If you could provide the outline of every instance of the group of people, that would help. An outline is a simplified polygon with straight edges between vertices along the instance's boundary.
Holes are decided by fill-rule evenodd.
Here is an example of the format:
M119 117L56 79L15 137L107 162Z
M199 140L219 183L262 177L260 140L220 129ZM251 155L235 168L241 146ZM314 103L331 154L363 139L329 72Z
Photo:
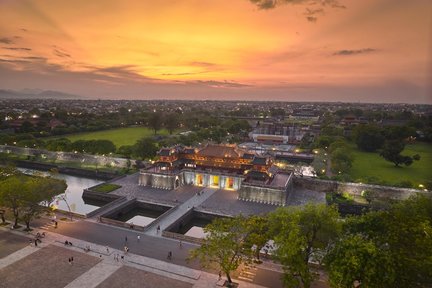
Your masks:
M115 253L114 256L114 260L118 262L119 262L119 255L120 257L123 262L124 259L124 255L122 255Z
M71 256L68 260L69 264L72 265L73 265L74 258L72 257Z
M41 237L42 238L44 238L46 236L45 232L39 233L41 232L37 232L37 233L32 241L32 239L29 240L30 245L34 243L34 246L37 247L38 245L38 243L42 243Z

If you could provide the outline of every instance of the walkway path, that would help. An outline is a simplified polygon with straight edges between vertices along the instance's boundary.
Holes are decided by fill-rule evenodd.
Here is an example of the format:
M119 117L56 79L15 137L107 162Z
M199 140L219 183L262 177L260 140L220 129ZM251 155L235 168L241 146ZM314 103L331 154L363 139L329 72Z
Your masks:
M122 265L111 263L108 261L101 261L96 265L76 279L68 284L65 288L80 288L84 287L88 288L92 288L96 287L113 273L119 269Z
M0 269L1 269L25 257L39 250L40 249L32 246L27 246L1 259L0 260Z
M161 236L161 231L163 231L177 220L182 216L195 207L199 206L201 204L217 191L217 189L211 188L205 188L199 192L194 196L189 199L185 202L178 206L176 206L172 212L162 217L156 221L152 223L150 228L144 234L151 235L156 235ZM158 226L161 229L158 232Z
M103 260L66 285L65 288L76 288L85 287L92 288L96 287L124 265L136 268L162 276L192 284L194 288L215 287L221 286L224 281L218 281L218 276L214 274L190 268L172 263L134 254L125 254L120 250L109 248L107 252L107 247L75 238L69 237L50 231L43 240L43 247L53 245L79 252L84 253L82 247L91 246L91 251L86 253L89 256L93 256ZM0 269L12 264L40 249L28 246L0 260ZM238 283L244 288L261 288L265 287L253 283L243 281L239 278L234 281ZM116 261L113 256L117 254L124 255L124 260ZM71 241L74 246L66 246L63 244L65 240Z

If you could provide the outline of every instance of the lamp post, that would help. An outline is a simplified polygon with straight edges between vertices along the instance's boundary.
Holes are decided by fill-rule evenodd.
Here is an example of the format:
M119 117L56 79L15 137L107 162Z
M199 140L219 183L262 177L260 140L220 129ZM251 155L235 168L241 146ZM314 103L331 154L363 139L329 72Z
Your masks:
M57 200L61 200L65 202L68 208L69 213L70 217L71 222L73 220L72 213L70 206L68 203L67 198L66 200L66 195L59 195L58 197L57 195Z

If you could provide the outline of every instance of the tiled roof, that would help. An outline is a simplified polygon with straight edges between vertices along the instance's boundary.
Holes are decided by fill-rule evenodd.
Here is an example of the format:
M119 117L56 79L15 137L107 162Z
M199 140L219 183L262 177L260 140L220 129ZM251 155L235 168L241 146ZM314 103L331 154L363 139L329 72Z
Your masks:
M252 162L253 165L266 165L267 163L267 158L263 157L259 157L255 156Z
M259 180L263 181L267 179L268 177L268 175L264 172L256 171L252 170L247 173L247 176L255 180Z
M170 156L171 154L171 149L166 148L162 148L158 153L159 156Z
M250 153L244 153L243 156L244 159L252 159L256 156L254 154Z
M196 148L184 148L183 153L188 154L194 154L196 152L195 149Z

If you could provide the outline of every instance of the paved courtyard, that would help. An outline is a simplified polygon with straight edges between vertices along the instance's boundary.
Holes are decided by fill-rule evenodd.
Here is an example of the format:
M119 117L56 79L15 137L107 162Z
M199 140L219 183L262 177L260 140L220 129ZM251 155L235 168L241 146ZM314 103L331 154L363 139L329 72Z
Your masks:
M239 215L237 214L249 215L262 214L270 212L276 209L280 206L243 201L237 199L238 195L237 191L218 190L204 202L194 210L205 212L211 212L219 214L228 215Z
M84 288L125 287L146 287L169 288L173 287L186 288L198 288L217 287L219 281L217 275L183 266L185 261L178 258L180 251L187 252L189 246L186 242L183 248L178 248L177 242L172 243L175 253L173 261L164 261L135 254L126 254L123 259L115 260L114 255L124 255L121 251L110 247L108 253L107 246L99 245L59 234L54 232L63 232L58 229L46 229L47 236L38 247L27 245L21 249L0 259L0 288L30 287L34 288L45 287ZM13 239L12 235L17 237L18 241L24 244L29 235L19 231L10 232L3 228L0 235L1 239ZM253 283L252 278L245 282L240 279L236 280L244 288L257 288L264 287ZM10 251L14 250L9 247L16 245L9 240L2 245ZM91 244L91 252L85 252L80 248ZM73 246L64 246L65 239L73 242ZM68 260L69 256L74 258L74 263L70 264ZM86 221L79 221L75 223L86 223ZM111 227L111 231L119 230ZM166 253L162 253L163 260ZM163 240L170 243L173 241Z
M30 287L35 288L51 287L49 288L63 287L101 261L99 258L53 245L50 245L31 254L26 257L11 264L0 270L0 288ZM73 265L69 264L68 257L74 257Z
M145 271L134 268L132 267L124 266L119 269L97 286L97 288L121 288L125 287L132 288L151 288L155 287L160 288L170 288L174 287L179 288L189 288L193 286L192 284L176 280Z
M180 204L178 203L183 203L195 195L199 191L203 189L202 187L198 187L187 185L177 188L179 189L171 190L159 189L150 187L140 186L138 185L138 181L139 173L135 173L135 174L125 177L111 183L121 185L122 187L110 193L113 194L123 196L127 196L133 198L143 201L157 202L162 204L166 204L174 206Z
M0 230L0 259L4 257L29 245L29 239L25 237L11 233L6 231Z

